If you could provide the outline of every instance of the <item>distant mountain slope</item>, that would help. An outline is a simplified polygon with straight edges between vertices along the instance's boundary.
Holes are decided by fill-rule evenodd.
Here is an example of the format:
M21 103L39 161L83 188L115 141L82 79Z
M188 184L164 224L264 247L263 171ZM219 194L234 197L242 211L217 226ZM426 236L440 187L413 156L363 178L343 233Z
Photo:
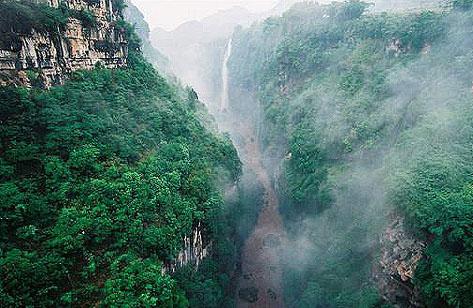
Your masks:
M425 9L426 8L438 7L438 5L445 2L441 0L364 0L363 2L374 4L373 10L378 11L396 11L416 9L421 8ZM321 4L325 4L333 2L335 0L320 0L316 1L298 0L280 0L277 4L271 11L271 15L279 15L284 12L291 8L295 4L299 2L317 2ZM338 0L339 3L344 1Z
M428 9L437 7L445 1L439 0L399 0L395 1L389 0L377 0L375 1L366 1L369 2L375 2L375 7L373 8L377 11L388 11L386 10L393 11L405 10L418 9Z
M150 38L151 44L169 59L169 70L185 83L190 84L197 90L201 99L208 104L218 105L221 95L221 68L226 45L229 38L237 26L247 27L256 21L260 21L272 16L280 16L295 4L302 2L313 2L315 1L281 0L269 11L257 14L251 12L244 8L237 6L227 10L223 10L200 21L189 21L182 24L172 31L167 31L161 28L156 28L151 31ZM437 7L441 0L401 0L397 1L385 0L366 0L376 4L371 11L395 10L410 10L416 8ZM319 0L318 3L329 3L331 0Z
M151 33L151 40L158 48L164 52L170 52L169 47L172 46L170 42L180 45L191 45L197 43L207 43L219 39L228 37L237 25L247 26L257 19L258 15L250 12L246 9L241 7L234 7L227 10L223 10L200 21L189 21L182 24L172 31L167 31L160 28L154 29Z
M126 2L126 7L124 11L124 16L126 20L134 26L137 34L140 38L142 42L142 47L144 56L154 65L164 71L166 71L169 64L169 61L163 54L153 47L150 41L150 29L148 23L145 21L144 16L134 4L133 4L128 0Z
M259 19L260 15L251 13L247 9L240 7L234 7L227 10L223 10L200 21L190 21L183 24L172 31L167 31L158 27L151 32L151 42L157 49L168 57L170 61L170 70L185 83L192 85L197 91L201 100L207 103L215 102L219 99L220 91L220 72L221 62L227 41L237 26L248 26L255 21Z

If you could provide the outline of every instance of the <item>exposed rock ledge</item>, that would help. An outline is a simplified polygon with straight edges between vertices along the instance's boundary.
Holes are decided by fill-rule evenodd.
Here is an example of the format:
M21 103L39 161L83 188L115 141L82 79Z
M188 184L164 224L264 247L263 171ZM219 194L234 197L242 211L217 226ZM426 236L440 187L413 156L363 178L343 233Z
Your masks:
M83 0L50 0L49 5L57 7L61 1L72 10L87 10L95 17L96 23L93 27L86 27L76 18L70 17L64 30L59 29L51 33L43 33L33 30L29 34L15 33L9 33L9 36L16 38L9 43L0 45L0 85L14 83L28 86L30 82L30 76L37 75L45 87L63 82L68 73L83 69L92 69L99 63L108 68L118 68L126 65L127 53L127 43L121 30L116 28L116 21L121 18L122 12L112 7L112 1L106 0L87 1ZM0 29L0 35L7 33L10 29Z
M385 231L380 240L381 248L381 254L379 263L375 265L374 272L374 279L384 299L389 302L395 307L424 307L420 298L418 289L413 285L412 281L417 265L422 258L426 246L424 242L418 240L406 230L403 219L399 217L395 217L392 222Z
M174 273L178 269L184 266L191 264L197 269L202 261L208 256L211 247L211 243L204 243L204 239L202 235L203 231L200 222L197 227L193 231L190 237L186 236L183 241L184 242L184 246L175 261L165 265L162 270L162 274L169 273Z

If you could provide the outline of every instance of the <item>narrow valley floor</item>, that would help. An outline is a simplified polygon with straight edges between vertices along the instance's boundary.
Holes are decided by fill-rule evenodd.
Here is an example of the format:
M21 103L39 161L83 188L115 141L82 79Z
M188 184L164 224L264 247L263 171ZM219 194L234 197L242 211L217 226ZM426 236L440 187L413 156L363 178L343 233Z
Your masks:
M284 307L282 284L281 248L285 244L286 238L282 220L278 208L278 199L269 175L263 164L262 155L253 129L247 125L241 124L237 131L243 139L240 151L242 162L256 174L258 180L264 188L264 205L259 215L256 226L244 245L241 258L241 276L238 281L237 300L237 307L242 308L250 307L269 308L275 308Z

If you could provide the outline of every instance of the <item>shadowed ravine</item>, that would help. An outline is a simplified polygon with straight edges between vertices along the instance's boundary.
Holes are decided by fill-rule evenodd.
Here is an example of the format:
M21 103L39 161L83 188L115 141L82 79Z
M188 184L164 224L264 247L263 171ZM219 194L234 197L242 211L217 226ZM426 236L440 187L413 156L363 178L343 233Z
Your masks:
M229 80L227 64L231 55L232 41L231 38L227 44L227 48L222 66L222 98L219 110L218 121L221 130L229 132L233 140L245 169L256 175L257 180L263 189L264 197L264 203L258 216L257 223L242 247L240 259L241 263L241 269L236 296L237 307L250 307L275 308L284 307L282 283L281 249L286 241L283 223L279 211L278 198L268 172L263 163L264 159L257 137L255 126L256 119L252 116L245 116L232 109L229 103L232 99L229 92ZM237 100L255 101L254 99L240 95ZM253 206L258 207L257 200ZM241 221L248 218L240 217Z
M251 235L246 241L242 250L241 261L241 276L238 283L237 303L237 307L284 307L282 295L282 281L281 253L280 249L285 243L286 239L280 214L278 208L278 199L267 171L263 166L260 148L253 130L248 126L242 124L239 128L239 132L243 138L241 157L244 164L256 174L258 181L262 184L264 191L264 205L259 215L257 223Z

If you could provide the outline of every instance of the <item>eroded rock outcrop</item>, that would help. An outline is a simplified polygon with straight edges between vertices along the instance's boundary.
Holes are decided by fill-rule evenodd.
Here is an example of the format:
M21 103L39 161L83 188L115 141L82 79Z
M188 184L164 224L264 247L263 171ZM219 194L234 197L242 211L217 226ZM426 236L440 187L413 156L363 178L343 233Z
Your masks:
M204 231L200 223L194 228L192 234L183 238L184 246L175 260L165 265L162 270L163 274L166 273L174 273L178 269L189 264L194 266L197 269L201 263L209 254L211 247L211 243L207 243L203 237Z
M420 298L417 288L413 285L412 280L419 261L422 259L426 245L425 243L417 239L407 231L403 218L395 217L380 239L381 253L380 259L374 270L374 278L384 299L394 305L394 307L424 307Z
M68 73L83 69L92 69L99 63L108 68L118 68L126 65L127 51L127 44L123 29L117 26L122 14L120 7L114 8L115 1L109 0L49 0L48 5L55 7L61 5L76 12L86 12L93 16L94 24L88 24L76 17L69 17L67 23L63 29L58 28L54 31L39 31L33 28L29 33L16 33L10 29L0 29L0 34L5 37L11 37L11 40L3 40L0 46L0 84L17 83L28 85L30 81L30 76L37 75L45 87L63 82Z

